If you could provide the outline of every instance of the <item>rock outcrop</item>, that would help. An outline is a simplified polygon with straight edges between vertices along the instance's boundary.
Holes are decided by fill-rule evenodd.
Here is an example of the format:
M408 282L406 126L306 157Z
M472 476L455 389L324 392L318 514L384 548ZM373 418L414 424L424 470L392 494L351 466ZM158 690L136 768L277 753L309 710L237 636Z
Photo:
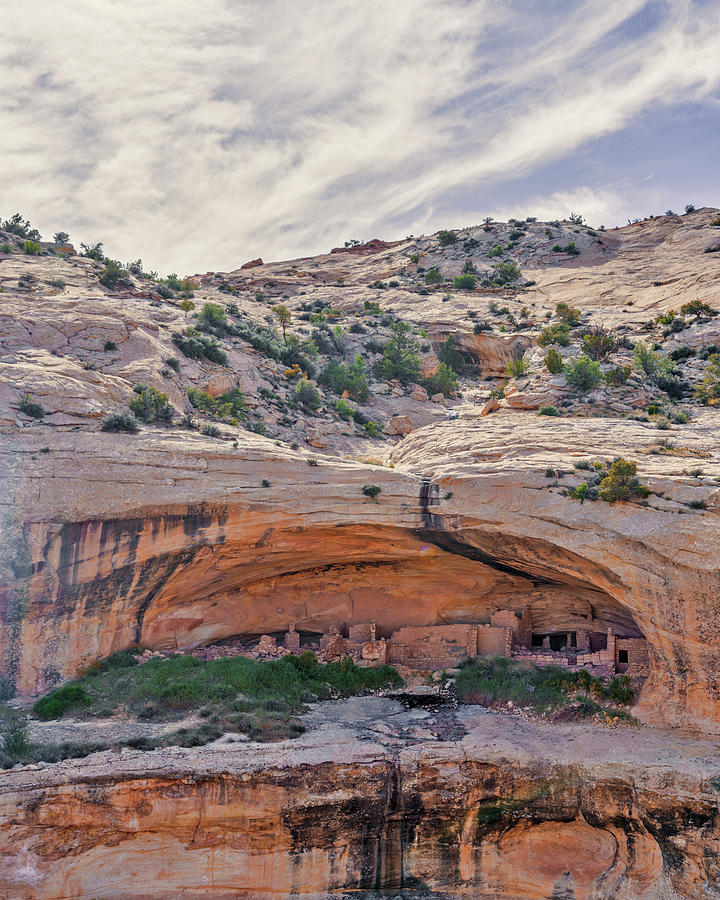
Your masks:
M136 900L150 896L254 897L307 895L316 898L369 896L373 890L402 890L405 897L425 896L543 900L551 896L593 900L710 900L718 883L717 780L720 758L710 743L564 727L551 734L546 727L467 710L459 714L469 734L456 745L433 741L425 718L392 702L366 699L324 713L325 723L295 741L268 746L218 743L200 750L102 753L83 761L17 770L4 776L0 789L0 894L21 900L103 896ZM402 743L388 736L389 732L409 734Z

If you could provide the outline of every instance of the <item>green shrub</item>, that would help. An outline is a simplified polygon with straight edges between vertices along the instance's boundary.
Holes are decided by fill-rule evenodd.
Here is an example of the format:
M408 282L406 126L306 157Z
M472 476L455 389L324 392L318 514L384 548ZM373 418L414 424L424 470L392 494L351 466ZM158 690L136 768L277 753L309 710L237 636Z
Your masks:
M455 277L453 282L455 289L466 290L472 290L475 288L477 280L473 274L463 274L463 275Z
M195 303L191 300L187 298L184 298L179 305L181 310L186 313L191 311L195 309Z
M550 374L558 374L563 371L564 367L562 358L559 352L553 347L551 347L546 355L544 359L545 366Z
M179 359L173 356L166 358L165 363L172 369L177 373L179 373L181 369L181 364Z
M557 408L553 405L547 405L540 407L538 414L546 416L559 416L561 415Z
M650 494L649 489L639 483L637 476L637 464L620 457L611 464L608 474L600 483L599 490L599 498L610 503L626 500L635 497L645 498Z
M513 378L520 377L530 369L530 364L521 357L519 357L509 361L506 365L505 369L505 373L508 377Z
M425 386L429 394L443 393L447 397L454 395L458 388L457 373L443 361L440 364L437 371L425 381Z
M502 256L504 249L502 245L497 245L490 250L488 255L492 258L496 258Z
M617 342L611 333L601 326L595 326L589 331L582 335L583 347L583 351L592 359L598 361L603 359L616 348Z
M377 438L381 437L382 433L382 428L379 424L369 420L363 423L363 427L367 436L373 438Z
M39 255L41 250L41 246L38 242L31 240L26 240L23 244L23 252L28 255Z
M45 720L59 718L63 716L65 712L77 707L90 705L91 700L82 686L75 684L69 684L51 692L34 703L33 710L38 717Z
M103 262L105 258L103 251L103 242L97 242L94 244L81 243L81 248L82 252L80 255L94 260L98 262Z
M185 334L179 333L172 334L172 340L185 356L194 359L206 358L227 367L228 361L226 352L220 347L215 339L202 334L189 326Z
M19 410L32 418L39 419L44 417L47 411L39 404L33 401L30 394L26 394L22 396L19 405Z
M8 242L0 243L0 253L7 254L11 254L13 251L13 245Z
M343 399L339 399L336 404L336 411L341 418L348 420L352 419L355 411L353 407Z
M172 422L174 411L168 400L168 395L141 384L136 384L133 388L136 395L130 402L129 406L136 418L146 423L150 423L158 421L168 424Z
M570 307L566 302L561 302L556 305L555 313L567 326L574 326L580 323L581 316L581 312L578 308Z
M101 430L107 432L114 432L137 433L139 429L138 423L134 417L127 414L115 414L107 415L102 421Z
M504 286L518 280L521 276L521 271L517 264L513 261L505 261L497 264L493 270L489 279L491 283L500 286Z
M306 409L313 410L318 409L321 404L321 396L316 386L310 381L303 378L297 384L295 390L295 397Z
M17 213L0 224L0 230L14 234L20 237L36 241L42 240L40 232L36 228L32 228L29 220L23 220L21 214Z
M227 316L224 308L218 304L210 302L204 303L198 316L198 323L202 326L222 332L224 332L227 322Z
M457 235L453 232L448 230L444 230L438 233L438 242L441 247L445 247L453 244L457 242Z
M336 394L341 394L346 391L351 398L359 402L365 402L369 396L365 366L362 358L359 354L350 366L335 360L330 360L318 378L318 383L328 388Z
M418 343L410 336L411 328L407 323L398 321L391 325L392 335L383 347L382 358L374 365L374 371L377 377L389 380L396 379L405 384L415 381L419 378L420 366L418 351Z
M596 388L602 380L602 371L599 364L585 355L581 355L572 363L567 365L565 375L568 383L577 390L584 393L588 392Z
M107 259L105 267L99 275L99 280L102 285L111 290L120 287L126 287L131 285L130 275L126 270L117 260Z
M431 285L443 283L445 279L443 275L439 271L437 267L433 267L425 274L424 279L426 284Z
M369 315L376 316L382 314L382 310L379 304L373 301L365 300L363 304L363 315Z
M103 346L104 351L109 352L117 349L116 344L113 340L109 340L104 343L104 348Z
M544 328L538 338L537 342L540 347L545 347L554 344L561 346L569 346L570 342L569 331L569 326L565 324L555 323Z
M687 345L681 345L672 350L667 356L674 361L678 361L692 357L696 355L696 351Z
M706 303L696 299L683 304L680 309L681 315L694 315L698 317L704 316L711 317L717 313Z
M378 485L370 483L363 485L362 489L362 493L372 499L374 499L381 493L381 489Z
M231 419L244 418L247 413L245 402L245 395L237 388L220 395L216 398L200 389L188 388L188 399L193 407L209 414L214 415L226 420Z
M70 237L68 233L63 231L54 233L53 240L54 243L65 244L70 244Z
M617 366L605 373L604 378L607 384L611 386L619 386L626 383L631 373L631 367L626 365L627 366Z
M465 367L465 360L461 351L456 348L454 338L450 335L438 352L438 358L443 362L451 369L455 372L463 372Z
M0 748L4 754L12 759L12 762L20 761L27 757L31 749L31 745L28 739L27 725L19 720L11 723L3 735ZM0 768L4 768L4 766L0 763Z
M221 437L222 433L220 428L213 424L208 423L204 423L200 428L200 432L202 435L217 438Z
M720 354L715 353L709 357L709 364L705 371L702 383L696 387L695 392L696 397L705 404L713 406L717 405L720 400Z

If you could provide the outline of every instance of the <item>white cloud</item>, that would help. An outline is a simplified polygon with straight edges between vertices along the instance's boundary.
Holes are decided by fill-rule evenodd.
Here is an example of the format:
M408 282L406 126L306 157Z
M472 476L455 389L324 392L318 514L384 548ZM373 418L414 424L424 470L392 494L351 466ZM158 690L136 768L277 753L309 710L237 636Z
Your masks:
M123 0L77 0L72 4L17 4L4 11L0 43L0 157L3 161L2 214L20 210L44 231L69 230L76 240L104 240L108 252L125 259L141 255L151 267L183 272L233 267L258 254L266 259L317 252L345 239L448 225L447 193L511 179L568 154L585 142L624 127L649 106L686 100L709 101L720 83L720 8L682 0L661 7L638 0L577 3L574 7L470 0L309 0L301 4L283 0ZM623 206L621 192L589 185L576 200L587 217L611 219ZM524 209L552 208L554 216L567 214L575 196L570 187L524 203ZM663 12L652 28L619 30L650 5ZM455 224L462 224L472 203L459 203ZM434 221L441 205L444 221Z

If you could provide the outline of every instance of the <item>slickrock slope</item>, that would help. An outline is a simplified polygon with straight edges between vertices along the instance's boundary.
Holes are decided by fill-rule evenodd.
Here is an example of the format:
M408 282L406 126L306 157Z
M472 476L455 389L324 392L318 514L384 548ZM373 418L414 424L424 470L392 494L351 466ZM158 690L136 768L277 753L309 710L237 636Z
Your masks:
M553 896L590 900L714 898L718 881L717 793L720 758L714 743L650 732L610 733L587 727L533 725L512 718L463 709L457 714L469 733L456 744L433 741L434 715L422 710L405 710L395 701L368 698L321 705L309 718L310 731L297 740L269 746L216 743L201 750L102 753L84 761L11 771L0 782L0 895L22 900L57 900L68 897L290 897L370 897L373 890L402 890L402 897L476 897L539 900Z
M108 751L74 762L18 768L0 777L0 895L15 898L205 896L356 896L386 888L424 896L638 900L717 897L719 755L703 733L720 733L720 554L720 417L711 383L720 333L720 215L703 209L604 232L573 222L509 222L461 229L445 247L437 235L355 247L317 257L194 276L192 281L144 276L137 264L114 282L111 267L60 247L25 255L21 236L0 232L0 305L0 696L35 697L113 652L137 644L150 649L185 649L229 637L377 620L380 635L410 624L485 623L494 609L530 609L534 630L614 630L648 639L651 667L635 712L650 728L605 731L583 726L542 725L460 709L465 738L440 742L434 718L373 697L315 709L304 737L275 745L213 743L201 750ZM620 502L599 500L598 481L617 456L636 463L639 486ZM592 334L608 339L592 383L579 388L572 376ZM553 342L564 369L551 375L544 360ZM111 414L138 433L100 430ZM693 729L695 737L661 730L667 725Z

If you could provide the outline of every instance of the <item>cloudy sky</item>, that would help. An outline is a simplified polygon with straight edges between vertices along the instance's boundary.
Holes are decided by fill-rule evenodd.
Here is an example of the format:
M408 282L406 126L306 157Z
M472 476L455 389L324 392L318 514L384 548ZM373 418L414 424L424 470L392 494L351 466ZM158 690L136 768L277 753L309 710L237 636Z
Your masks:
M107 253L124 261L142 256L147 268L181 273L231 269L257 255L269 260L324 252L348 239L393 238L511 216L563 217L578 210L593 224L610 226L687 204L720 206L720 9L718 0L191 0L26 0L4 5L0 30L0 217L20 211L47 236L65 229L75 242L103 240Z

